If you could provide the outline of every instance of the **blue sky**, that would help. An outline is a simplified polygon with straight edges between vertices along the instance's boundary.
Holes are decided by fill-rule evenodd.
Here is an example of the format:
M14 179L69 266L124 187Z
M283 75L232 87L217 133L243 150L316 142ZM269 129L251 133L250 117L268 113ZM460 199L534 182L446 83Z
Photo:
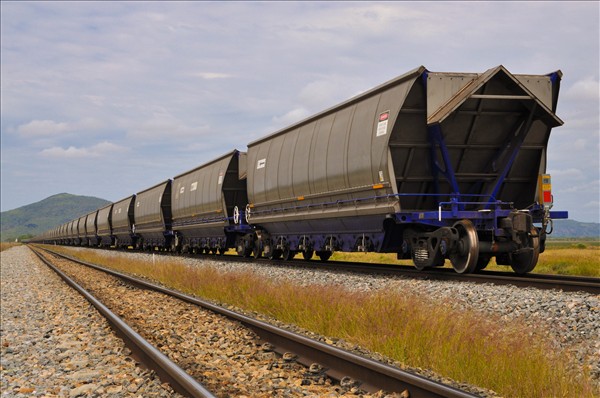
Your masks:
M113 202L209 161L235 148L245 151L247 143L422 65L433 71L481 72L501 64L513 73L544 74L560 69L564 72L557 113L566 124L551 133L548 154L548 171L552 174L555 209L568 210L572 219L599 223L600 203L600 127L599 58L600 14L598 2L128 2L1 2L1 210L10 210L61 192L100 197Z

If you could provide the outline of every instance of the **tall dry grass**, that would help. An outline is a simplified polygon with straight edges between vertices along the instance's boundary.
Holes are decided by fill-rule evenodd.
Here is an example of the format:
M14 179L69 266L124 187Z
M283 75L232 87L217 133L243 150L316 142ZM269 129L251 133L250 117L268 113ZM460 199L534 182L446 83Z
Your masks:
M15 246L21 245L21 243L11 242L0 242L0 252L1 252Z
M539 257L538 264L532 273L600 277L600 245L595 241L575 241L555 242L549 241L545 251ZM398 261L395 254L381 253L353 253L335 252L330 259L333 261L349 261L371 263L396 264L412 265L412 260L402 260ZM497 265L494 258L486 269L491 270L509 272L513 270L508 266ZM447 268L451 267L450 261L447 260L445 264Z
M292 283L272 282L251 273L223 273L216 267L189 267L174 259L157 256L156 263L127 260L117 256L107 257L87 252L79 252L77 256L87 261L104 264L118 270L144 276L187 293L254 312L258 312L326 336L335 337L380 353L409 366L430 369L447 377L491 389L505 396L516 397L531 397L594 396L589 380L584 374L574 383L575 376L568 374L566 364L569 359L566 354L555 352L539 331L527 329L522 321L509 323L496 318L466 311L457 311L431 297L426 297L414 291L396 291L372 293L350 292L338 286L320 286L300 287Z

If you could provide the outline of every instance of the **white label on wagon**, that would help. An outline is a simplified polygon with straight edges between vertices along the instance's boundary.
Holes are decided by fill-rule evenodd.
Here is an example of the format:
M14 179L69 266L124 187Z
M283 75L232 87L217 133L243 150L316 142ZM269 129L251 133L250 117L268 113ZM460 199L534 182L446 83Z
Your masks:
M385 111L379 115L377 127L376 134L377 137L382 136L387 134L387 130L390 111Z
M264 168L266 165L266 158L265 158L258 160L257 165L257 170L260 169Z

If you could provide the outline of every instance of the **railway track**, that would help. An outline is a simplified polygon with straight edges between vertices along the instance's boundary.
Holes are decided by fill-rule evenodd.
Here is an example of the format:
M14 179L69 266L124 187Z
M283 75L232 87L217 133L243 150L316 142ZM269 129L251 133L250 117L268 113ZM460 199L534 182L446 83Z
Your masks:
M600 278L563 275L541 274L532 273L521 275L511 272L489 271L485 270L470 274L459 274L450 268L432 268L420 271L411 266L392 264L380 264L355 262L329 261L293 259L289 261L281 260L269 260L265 258L258 259L241 257L236 255L227 255L217 256L216 255L195 255L194 258L223 261L267 263L273 265L315 268L319 267L328 270L351 272L366 274L378 274L428 280L444 280L483 283L490 283L500 285L512 285L520 287L528 287L542 289L555 289L565 291L581 291L594 294L600 294Z
M520 275L511 272L489 271L485 270L470 274L459 274L450 268L432 268L420 271L411 266L395 264L380 264L355 262L329 261L294 259L287 261L281 259L272 261L265 258L258 259L242 257L235 255L220 255L202 254L189 257L211 260L239 262L245 262L268 263L272 265L303 267L314 268L318 267L328 270L342 271L366 274L378 274L426 280L460 281L478 283L489 283L499 285L513 285L519 287L528 287L547 290L552 289L567 291L581 291L594 294L600 294L600 278L563 275L541 274L531 273ZM155 252L169 257L169 252Z
M566 291L582 291L594 294L600 294L600 278L571 276L566 275L532 274L518 275L512 272L484 271L472 274L459 274L449 268L441 268L419 271L411 266L379 264L372 264L330 261L325 263L316 261L292 260L289 265L313 266L317 265L326 269L371 274L380 274L402 276L418 279L441 280L449 280L480 283L491 283L501 285L514 285L520 287L531 287L541 289L556 289Z
M172 386L174 390L187 397L202 398L213 398L216 396L207 389L167 357L158 349L152 345L139 334L122 319L114 313L104 304L54 265L37 250L33 250L40 260L55 272L70 286L77 291L91 303L107 320L115 332L121 337L132 353L132 356L157 373L162 380L167 382Z
M323 369L327 376L344 384L359 386L361 390L369 392L386 391L403 393L405 397L417 398L442 397L474 397L475 395L399 369L340 349L232 311L188 295L162 287L152 283L91 264L58 253L47 251L54 255L107 273L134 285L160 292L234 320L251 329L262 340L269 343L271 348L280 355L296 356L296 361L310 368Z

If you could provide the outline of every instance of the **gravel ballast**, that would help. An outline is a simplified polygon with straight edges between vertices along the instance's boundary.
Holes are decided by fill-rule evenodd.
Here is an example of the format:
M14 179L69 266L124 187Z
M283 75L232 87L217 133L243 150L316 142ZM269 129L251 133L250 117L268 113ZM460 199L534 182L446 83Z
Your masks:
M68 286L52 271L40 262L26 246L18 246L1 252L0 276L1 280L1 327L0 331L1 359L0 364L2 397L67 397L71 398L87 396L122 397L180 397L168 384L163 384L155 374L136 365L121 339L113 333L105 319L82 297Z

